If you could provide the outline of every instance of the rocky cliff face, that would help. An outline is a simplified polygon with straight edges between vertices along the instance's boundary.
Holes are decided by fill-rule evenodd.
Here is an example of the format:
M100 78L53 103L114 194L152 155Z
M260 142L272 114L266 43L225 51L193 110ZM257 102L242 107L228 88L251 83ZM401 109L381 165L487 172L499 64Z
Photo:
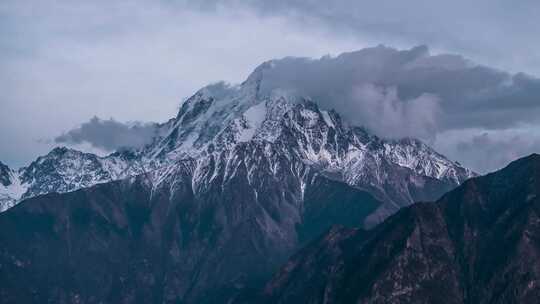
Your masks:
M403 209L371 231L336 227L293 257L271 281L265 288L266 300L271 303L501 303L536 303L540 297L540 198L540 155L532 155L514 162L501 171L469 180L434 203L419 203Z

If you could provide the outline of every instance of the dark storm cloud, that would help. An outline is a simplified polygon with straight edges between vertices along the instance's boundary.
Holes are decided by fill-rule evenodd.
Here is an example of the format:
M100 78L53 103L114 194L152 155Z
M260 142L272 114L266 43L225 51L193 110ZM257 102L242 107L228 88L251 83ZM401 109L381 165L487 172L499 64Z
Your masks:
M79 144L88 143L93 146L108 151L113 151L120 148L133 147L138 148L150 143L157 134L157 124L151 123L138 123L126 124L116 121L112 118L108 120L102 120L97 117L93 117L90 121L83 123L81 126L71 130L55 138L55 143L70 144Z
M276 88L287 89L309 97L318 102L325 108L336 110L352 123L366 126L380 135L390 137L415 136L429 139L444 131L455 129L477 128L490 129L504 129L514 127L527 123L538 123L540 115L540 80L524 74L511 74L489 67L477 65L457 55L431 55L427 47L423 46L401 51L393 48L380 46L342 54L336 57L325 57L316 60L303 58L288 58L273 61L268 65L273 67L261 70L264 74L262 88L268 92Z

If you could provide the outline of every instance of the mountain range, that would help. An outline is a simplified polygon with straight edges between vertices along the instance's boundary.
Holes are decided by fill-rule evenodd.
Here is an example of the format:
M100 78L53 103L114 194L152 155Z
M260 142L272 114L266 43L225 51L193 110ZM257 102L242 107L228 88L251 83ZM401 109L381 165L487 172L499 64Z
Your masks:
M96 303L101 302L219 303L233 300L259 289L267 280L294 252L317 238L335 224L351 227L373 227L402 208L418 201L432 201L476 174L456 162L452 162L417 139L382 139L364 128L347 123L333 110L322 109L309 97L278 89L264 94L260 88L265 82L265 70L273 68L270 61L256 69L243 84L232 86L220 83L204 87L183 103L176 117L159 125L153 142L139 149L124 149L103 157L63 147L56 148L23 168L16 170L0 164L0 203L5 211L0 216L0 275L1 279L0 294L6 302ZM282 286L274 282L269 292L273 296Z

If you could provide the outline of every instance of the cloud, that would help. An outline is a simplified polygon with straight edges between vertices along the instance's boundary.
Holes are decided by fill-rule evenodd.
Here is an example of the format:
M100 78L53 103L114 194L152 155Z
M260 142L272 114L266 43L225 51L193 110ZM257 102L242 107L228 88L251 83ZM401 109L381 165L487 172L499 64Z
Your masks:
M277 88L293 91L298 94L310 97L324 108L338 110L349 122L366 126L382 136L389 137L414 136L432 140L437 134L448 130L478 128L489 130L513 128L525 123L530 124L540 123L540 79L520 73L512 74L488 67L476 64L457 55L442 54L432 55L426 45L404 50L380 46L343 54L336 57L327 56L317 59L291 57L272 61L261 66L256 73L264 74L261 89L265 94Z
M355 124L364 126L380 136L396 138L409 137L423 138L427 140L433 140L437 129L437 117L440 111L439 101L438 97L428 94L423 94L415 98L408 100L403 100L398 97L396 87L379 87L370 83L366 83L353 88L351 97L350 104L325 104L322 106L335 109L342 114L342 117Z
M268 95L274 89L284 89L303 96L308 96L323 108L336 110L349 123L365 126L378 135L392 138L409 136L423 139L441 152L479 172L486 172L500 167L513 158L540 151L537 141L528 141L540 134L540 79L523 73L514 74L478 64L459 55L449 54L432 54L425 45L403 50L383 46L379 46L342 54L336 57L327 56L317 59L291 57L270 61L260 66L253 74L262 74L261 92ZM477 134L489 134L489 142L484 139L484 148ZM524 135L524 127L529 131Z
M104 120L95 117L77 127L53 139L56 143L67 144L73 144L78 145L88 143L94 147L109 151L114 151L121 148L140 148L152 142L153 138L158 135L159 125L154 123L142 123L138 122L127 124L119 122L113 119Z

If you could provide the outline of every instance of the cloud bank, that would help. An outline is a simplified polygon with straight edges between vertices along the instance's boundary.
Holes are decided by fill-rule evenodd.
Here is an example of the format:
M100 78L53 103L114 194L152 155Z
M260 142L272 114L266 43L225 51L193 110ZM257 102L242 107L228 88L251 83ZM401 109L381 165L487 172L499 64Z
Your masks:
M138 122L126 124L117 121L113 119L104 120L95 117L77 127L59 136L54 139L55 143L77 145L88 143L94 147L107 151L114 151L123 148L140 148L152 142L153 138L158 135L158 124L152 123L144 123Z
M344 54L334 57L323 57L319 59L297 58L287 58L273 61L265 66L271 67L262 70L263 76L262 90L268 92L276 88L287 89L312 98L326 108L334 108L351 122L369 127L380 135L389 137L415 136L430 138L441 132L454 129L481 128L492 130L516 127L524 123L540 123L540 79L522 73L512 74L488 67L476 64L457 55L442 54L432 55L426 46L420 46L407 50L403 50L382 46L378 46Z

